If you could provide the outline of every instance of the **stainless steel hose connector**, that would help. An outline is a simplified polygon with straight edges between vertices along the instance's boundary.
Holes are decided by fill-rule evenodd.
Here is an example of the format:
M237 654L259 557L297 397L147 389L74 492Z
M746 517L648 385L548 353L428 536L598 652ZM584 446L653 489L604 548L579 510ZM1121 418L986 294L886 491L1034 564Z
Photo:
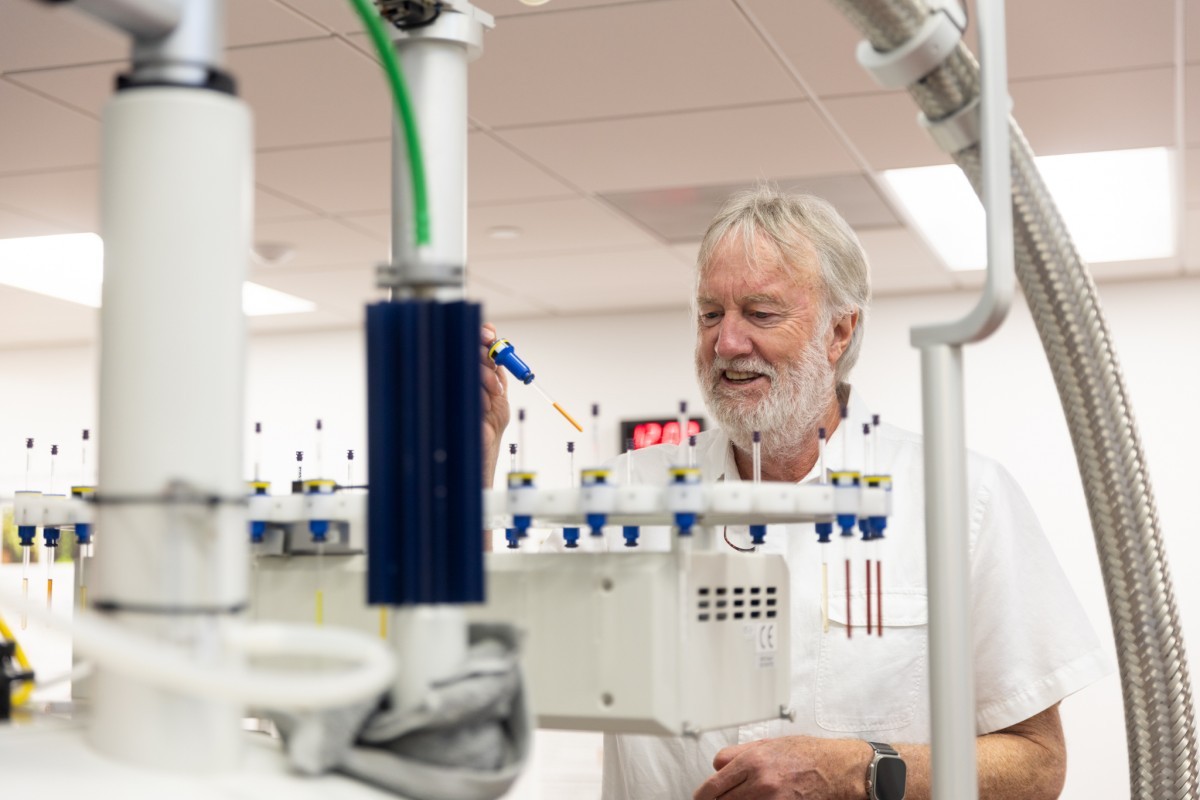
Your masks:
M1146 464L1118 361L1093 283L1034 164L1033 153L1017 125L1011 121L1016 271L1052 370L1074 446L1092 524L1109 605L1123 689L1130 774L1130 797L1136 800L1200 800L1200 761L1197 754L1190 685L1183 639ZM909 39L929 12L922 0L833 0L877 49L884 52ZM962 44L934 73L908 88L921 110L933 121L953 113L979 94L978 64ZM953 155L979 193L982 173L978 145Z

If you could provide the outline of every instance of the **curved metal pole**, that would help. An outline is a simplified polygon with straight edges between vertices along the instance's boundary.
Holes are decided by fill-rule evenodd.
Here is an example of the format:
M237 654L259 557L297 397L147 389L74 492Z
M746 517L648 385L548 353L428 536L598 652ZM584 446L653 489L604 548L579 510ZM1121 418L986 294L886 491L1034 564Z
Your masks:
M962 345L984 339L1000 326L1011 304L1015 281L1004 18L1003 0L986 0L978 4L982 71L982 122L983 196L987 222L988 269L984 290L976 306L965 317L949 322L912 328L911 343L921 349L925 460L927 578L929 595L929 633L932 739L932 796L938 800L976 800L978 795L973 654L970 608L967 487L962 362Z

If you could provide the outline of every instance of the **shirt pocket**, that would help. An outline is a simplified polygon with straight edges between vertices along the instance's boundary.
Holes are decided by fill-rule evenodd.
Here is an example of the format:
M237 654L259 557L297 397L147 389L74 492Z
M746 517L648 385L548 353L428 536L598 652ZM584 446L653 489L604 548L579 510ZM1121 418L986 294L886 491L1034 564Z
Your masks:
M852 638L846 635L846 607L831 595L829 631L820 636L814 718L820 727L831 732L846 733L898 730L913 724L918 702L924 699L923 687L927 668L928 606L926 593L885 592L883 596L883 633L867 635L864 596L852 597L853 623Z

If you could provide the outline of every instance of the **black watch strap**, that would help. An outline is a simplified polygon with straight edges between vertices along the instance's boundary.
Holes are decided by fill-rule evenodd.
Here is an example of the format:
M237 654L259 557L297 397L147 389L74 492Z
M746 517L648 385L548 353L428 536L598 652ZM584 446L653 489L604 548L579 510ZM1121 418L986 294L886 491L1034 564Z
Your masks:
M881 755L899 756L899 753L890 745L882 743L870 742L866 742L871 746L876 754Z

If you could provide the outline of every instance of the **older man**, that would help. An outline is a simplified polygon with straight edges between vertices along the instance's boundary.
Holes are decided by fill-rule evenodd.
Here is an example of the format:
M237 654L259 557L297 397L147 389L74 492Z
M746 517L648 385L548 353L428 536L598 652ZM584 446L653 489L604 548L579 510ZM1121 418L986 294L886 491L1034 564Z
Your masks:
M867 782L868 769L876 755L894 748L906 763L908 800L929 797L929 716L922 451L920 437L884 424L878 434L877 467L895 478L894 512L885 542L821 545L809 525L773 530L762 550L784 554L791 572L792 700L796 721L775 721L679 739L629 735L605 736L604 798L832 798L900 800ZM837 467L843 443L871 413L846 381L861 346L870 287L865 256L855 234L830 205L814 197L785 195L765 187L733 197L710 224L698 255L696 371L708 408L721 427L699 436L696 454L706 480L745 480L752 477L751 436L762 433L762 480L798 482L818 479L818 429L831 430L829 466ZM1019 488L997 463L972 455L968 469L978 757L981 797L1029 800L1058 797L1065 777L1065 749L1057 703L1108 671L1108 662ZM829 604L829 619L823 618L821 563L830 560L877 558L885 564L881 635L866 636L866 587L846 583L842 569L829 571L831 594L852 601ZM667 445L636 452L631 466L634 481L663 481L667 466L683 462L677 446ZM508 415L495 376L487 376L489 441L496 442ZM734 550L754 549L746 530L725 529L724 540ZM851 425L840 425L845 405Z

